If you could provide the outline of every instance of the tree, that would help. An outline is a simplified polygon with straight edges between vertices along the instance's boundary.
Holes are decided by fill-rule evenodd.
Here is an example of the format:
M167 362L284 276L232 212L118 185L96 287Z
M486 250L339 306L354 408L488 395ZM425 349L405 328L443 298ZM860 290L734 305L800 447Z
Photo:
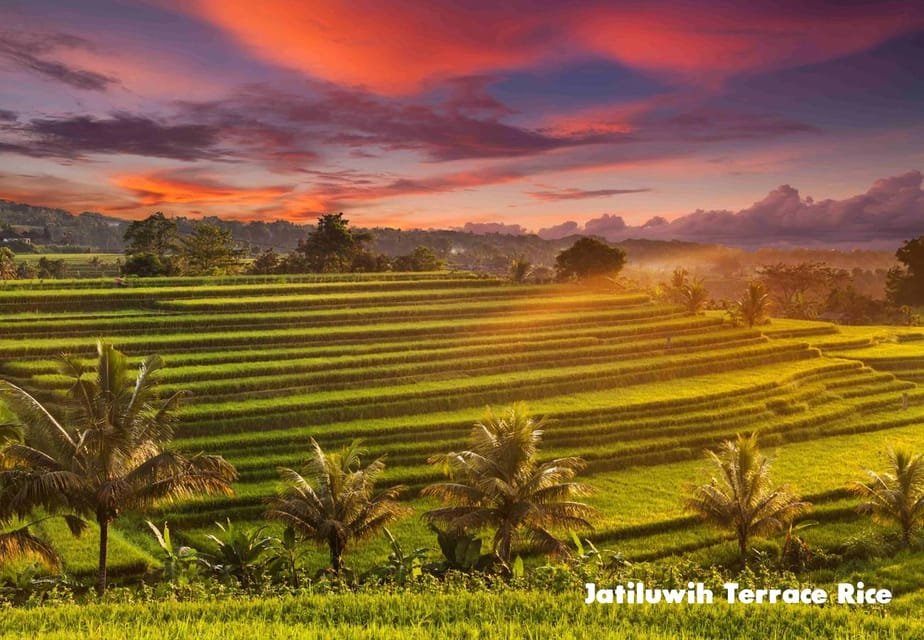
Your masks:
M8 247L0 247L0 281L4 281L17 279L17 269L15 261L15 253Z
M571 481L583 464L579 458L561 458L542 463L537 459L544 421L533 419L523 404L513 404L499 415L489 410L483 419L475 424L470 436L470 449L432 457L427 461L442 466L449 477L449 481L428 485L421 494L435 497L450 505L426 512L425 517L431 524L442 523L459 532L472 532L490 528L495 530L493 549L498 560L509 571L514 544L519 540L530 542L539 552L569 555L568 545L553 534L554 529L592 528L589 520L596 512L592 507L569 499L590 493L588 486Z
M260 253L248 269L248 273L256 275L266 275L278 273L280 266L280 256L271 248Z
M416 247L412 253L407 255L397 257L393 263L393 270L398 271L422 272L425 271L438 271L441 267L441 262L432 251L427 247L421 245Z
M687 508L706 522L719 528L732 530L737 540L740 560L745 561L750 541L754 536L764 536L783 530L790 521L810 508L810 504L799 499L785 486L773 487L770 477L770 463L759 451L756 434L722 442L717 452L709 451L707 455L715 473L709 483L695 487L687 501Z
M680 297L681 303L690 315L696 315L701 313L705 307L708 297L708 293L705 287L701 281L697 279L692 282L687 283L680 289Z
M123 236L126 246L125 253L130 255L147 253L157 256L162 259L172 252L177 236L177 226L175 220L166 218L163 213L157 212L143 220L130 222Z
M239 264L240 252L236 249L231 232L215 224L201 222L194 225L192 233L180 239L179 253L184 272L189 275L220 275L235 272Z
M37 278L37 271L32 265L26 262L21 262L17 265L16 274L16 279L25 280Z
M887 295L890 302L897 306L924 304L924 236L920 236L907 241L896 251L896 257L904 266L890 269L887 276Z
M883 475L868 469L867 474L869 479L868 483L856 482L850 487L854 493L865 500L858 509L863 513L871 514L875 521L886 524L895 523L899 525L904 545L910 545L913 535L924 523L924 457L901 449L888 451L888 469Z
M66 276L67 269L63 259L50 259L43 256L38 260L38 277L41 279L60 279Z
M278 468L285 486L281 494L269 501L266 517L282 521L304 539L328 546L332 571L339 575L343 568L343 555L351 543L368 539L393 521L409 512L395 501L404 487L395 486L376 493L374 484L386 465L381 457L363 468L360 459L362 452L357 441L335 453L325 453L313 438L311 444L311 455L303 470L304 475L289 468Z
M297 250L304 258L307 269L314 272L347 272L351 270L354 259L361 250L363 245L369 238L366 234L354 232L349 226L349 221L343 218L343 213L322 215L318 220L316 227L308 236L304 242L300 242Z
M792 265L781 263L761 267L758 271L760 279L771 294L779 311L787 317L806 319L814 318L822 307L831 290L847 281L849 274L845 271L833 268L821 262L807 263Z
M580 280L598 277L612 277L620 271L626 262L625 252L621 249L609 245L592 237L581 237L570 248L560 252L556 258L555 267L557 277L561 280Z
M4 452L5 469L0 472L0 482L17 487L10 504L13 509L43 507L50 510L68 509L80 517L94 517L99 526L99 559L97 589L101 595L106 589L109 526L126 511L142 512L157 504L197 494L232 494L231 481L237 476L234 468L221 457L199 454L188 456L166 448L173 436L176 406L183 393L178 391L162 402L156 394L156 374L164 365L159 356L146 357L133 377L126 356L110 345L100 342L95 370L87 370L78 358L62 357L61 372L72 382L67 398L67 422L61 421L26 391L7 381L0 381L0 388L12 401L24 424L24 444L11 444Z
M743 322L750 328L766 322L770 307L770 296L763 284L759 281L752 281L748 285L743 295L733 303L732 314L734 318Z
M521 255L512 260L510 266L510 277L512 281L522 284L526 282L533 270L532 264L526 257Z
M175 264L170 257L162 257L152 253L138 253L127 256L121 271L124 275L132 275L140 277L152 277L173 275L175 272Z

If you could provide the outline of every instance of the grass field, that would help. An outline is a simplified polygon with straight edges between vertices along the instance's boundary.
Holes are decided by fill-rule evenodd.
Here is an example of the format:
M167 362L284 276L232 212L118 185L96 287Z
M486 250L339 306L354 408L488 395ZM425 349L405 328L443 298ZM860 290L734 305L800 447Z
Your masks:
M702 607L691 605L666 608L649 605L640 607L584 606L578 593L574 598L538 592L513 591L497 593L441 594L354 594L253 600L239 599L203 604L181 603L157 603L142 607L135 605L68 605L40 611L6 611L0 638L39 637L53 639L80 637L92 639L133 640L185 637L208 639L296 638L315 639L339 638L355 640L448 638L465 640L529 638L576 640L587 638L629 638L645 640L716 638L821 638L905 640L924 636L924 627L918 619L890 619L842 607L810 608L806 606L778 607L757 604L750 608L720 604Z
M913 329L837 327L823 323L778 320L757 329L731 327L720 315L691 316L640 294L620 294L555 285L521 287L458 273L207 279L151 279L118 288L107 279L47 282L0 288L0 375L54 403L66 389L53 358L64 351L90 360L96 338L107 339L136 359L157 352L168 364L161 377L165 390L188 389L193 395L184 406L176 444L182 449L222 454L241 471L235 497L196 499L157 515L189 540L201 541L217 519L259 523L264 498L276 491L276 466L299 466L312 436L326 448L363 438L368 457L387 455L386 482L409 485L407 500L419 512L392 528L406 546L436 546L418 514L432 504L416 494L440 473L425 462L429 455L463 447L470 427L486 406L522 400L548 419L542 456L578 455L588 462L583 479L597 489L591 501L603 514L589 538L634 560L655 560L685 554L708 561L731 554L731 543L688 518L681 507L684 485L703 478L702 450L738 433L759 430L779 480L791 483L814 502L816 524L804 536L823 549L865 530L843 488L867 468L880 466L886 449L899 444L924 448L924 335ZM265 606L266 615L251 623L261 632L280 631L291 609L282 602L218 603L193 615L192 605L129 613L118 633L110 626L121 613L115 604L82 621L89 637L144 637L145 616L163 617L169 629L228 637L229 626ZM564 601L546 602L537 594L515 605L499 601L483 604L515 625L516 607L556 607L566 612L561 621L549 618L536 636L583 637L626 621ZM113 573L131 576L156 565L153 541L138 520L124 519L117 528L112 549ZM809 635L816 625L851 625L842 637L888 637L896 632L892 622L827 610L823 615L796 613L791 622ZM648 611L651 638L707 635L706 614L683 610L660 621ZM334 599L318 628L347 637L382 637L337 608L353 606ZM46 529L60 544L67 568L78 575L93 570L95 547ZM63 634L78 614L64 608L44 622L16 613L25 628ZM426 634L418 622L397 612L373 623L403 638ZM444 596L447 602L415 603L422 620L437 620L444 608L482 606L464 596ZM378 539L348 555L347 562L361 570L387 554L385 542ZM924 588L924 569L901 582L908 599ZM477 637L474 630L453 623L453 637ZM498 627L490 637L517 636ZM320 551L311 561L319 567L326 557ZM221 625L203 622L221 615Z

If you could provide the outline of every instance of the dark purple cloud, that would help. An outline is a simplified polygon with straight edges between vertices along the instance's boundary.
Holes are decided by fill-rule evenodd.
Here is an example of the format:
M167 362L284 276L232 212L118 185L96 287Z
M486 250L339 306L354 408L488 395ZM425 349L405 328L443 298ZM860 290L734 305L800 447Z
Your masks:
M366 151L371 147L386 151L417 151L433 162L465 159L514 157L539 154L558 149L604 143L614 139L614 134L588 133L558 135L504 123L499 117L507 113L505 107L485 93L481 79L456 79L448 97L442 102L412 101L381 97L360 90L329 85L315 85L303 94L288 93L264 86L251 86L222 101L180 104L185 116L225 129L247 126L266 135L278 137L281 145L299 149L305 145L318 143Z
M222 154L218 151L219 131L214 127L198 124L165 123L152 118L116 113L107 118L95 118L88 116L34 119L27 123L0 128L12 140L0 141L0 150L36 157L75 159L91 154L128 154L188 161L219 158Z
M20 69L64 84L73 88L90 91L105 91L120 82L115 78L93 71L80 69L49 57L62 50L75 49L92 49L88 40L67 34L57 33L48 34L4 32L0 34L0 57Z

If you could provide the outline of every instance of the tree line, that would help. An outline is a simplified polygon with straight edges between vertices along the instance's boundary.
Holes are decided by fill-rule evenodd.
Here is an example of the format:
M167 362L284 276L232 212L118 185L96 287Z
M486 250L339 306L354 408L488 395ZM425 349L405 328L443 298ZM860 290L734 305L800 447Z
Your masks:
M0 381L0 390L19 416L19 423L0 425L0 565L25 557L38 559L51 569L60 568L60 558L49 542L32 532L37 522L61 517L74 535L81 535L91 520L99 526L97 590L102 596L108 585L108 540L111 525L127 513L149 515L154 509L196 495L230 495L237 471L219 455L181 453L171 448L182 390L162 399L157 392L157 373L165 365L158 356L147 357L133 372L125 355L109 344L99 342L95 367L86 368L78 358L62 356L61 371L71 382L64 407L55 411L12 382ZM432 456L427 461L443 470L447 480L428 485L420 492L443 503L421 514L433 529L444 558L439 570L489 570L506 577L522 572L522 552L570 557L573 552L562 532L592 529L598 511L577 498L590 494L593 488L575 480L584 462L575 456L542 461L539 454L546 422L531 415L523 404L515 404L497 412L489 410L472 428L467 449ZM354 546L384 532L394 549L384 572L421 570L422 549L407 555L385 527L412 512L398 500L406 487L376 488L386 464L383 457L364 465L359 441L329 453L312 439L303 469L278 468L283 490L265 500L265 518L284 524L283 538L263 535L262 529L244 531L227 520L211 538L213 549L201 551L173 545L168 528L148 524L164 552L164 575L169 580L194 565L247 588L265 554L276 573L297 584L305 542L329 549L329 571L336 577L346 572L344 556ZM744 564L753 539L789 530L782 556L805 556L807 544L792 532L792 522L811 508L789 488L772 483L769 460L760 453L756 433L726 441L706 454L713 472L710 481L687 489L686 508L705 522L731 534ZM850 489L863 499L860 509L882 522L897 523L903 545L911 545L924 520L924 457L900 450L890 452L886 473L868 472L868 481L854 483ZM491 532L490 552L482 553L481 533Z

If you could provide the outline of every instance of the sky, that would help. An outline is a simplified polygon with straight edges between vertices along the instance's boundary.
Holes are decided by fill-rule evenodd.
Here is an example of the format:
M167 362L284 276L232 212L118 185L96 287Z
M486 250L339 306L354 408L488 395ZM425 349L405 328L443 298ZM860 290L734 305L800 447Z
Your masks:
M412 228L458 228L560 237L571 233L719 241L842 242L891 241L924 233L924 2L651 0L647 2L538 0L477 1L147 0L1 0L0 5L0 198L137 219L158 210L172 215L311 222L322 213L343 211L355 225Z

